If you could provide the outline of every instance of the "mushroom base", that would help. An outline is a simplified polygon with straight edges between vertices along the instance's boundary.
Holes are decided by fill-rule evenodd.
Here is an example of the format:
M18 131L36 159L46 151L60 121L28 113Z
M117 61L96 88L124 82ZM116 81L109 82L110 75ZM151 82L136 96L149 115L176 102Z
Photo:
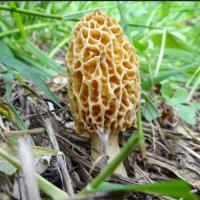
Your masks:
M118 141L118 135L109 134L108 137L107 141L103 139L97 134L91 134L91 151L92 163L98 162L97 163L101 162L100 163L100 164L103 169L106 165L106 164L111 162L117 155L120 151L120 149ZM121 163L116 169L114 172L114 173L127 177L127 173L126 171L123 163Z

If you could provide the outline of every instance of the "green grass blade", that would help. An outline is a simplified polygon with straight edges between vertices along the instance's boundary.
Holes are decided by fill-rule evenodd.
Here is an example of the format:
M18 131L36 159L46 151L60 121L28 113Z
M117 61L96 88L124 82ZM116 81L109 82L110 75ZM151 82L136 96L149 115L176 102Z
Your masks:
M22 76L33 82L40 90L44 92L44 94L58 106L61 108L63 108L62 107L58 100L54 95L49 89L47 85L40 77L40 75L35 72L29 67L22 62L18 60L14 57L12 53L3 41L1 44L0 42L0 63L4 64L8 69L14 69L14 70L19 72ZM8 53L4 54L1 50L2 49L4 50Z
M7 82L5 87L6 89L6 93L7 101L9 112L11 112L13 117L14 117L14 121L20 129L24 130L27 129L26 125L20 117L12 103L12 85L14 85L10 82L8 81L13 81L13 75L11 74L5 74L4 77L8 82Z
M172 180L174 181L158 182L148 184L136 185L135 184L125 185L110 183L106 183L106 182L100 185L95 191L95 192L100 191L104 191L131 192L136 191L152 193L158 194L164 196L169 196L174 198L177 199L183 198L185 200L198 200L196 195L195 195L191 193L191 189L192 189L189 184L184 181L180 180Z
M194 82L194 85L192 87L192 89L191 89L186 101L189 103L191 101L192 97L197 89L199 88L200 84L200 74L199 74Z
M5 80L9 82L7 82L5 87L6 89L6 98L8 102L11 102L12 100L12 83L9 81L13 81L13 75L11 74L5 74L4 77Z
M200 65L199 68L198 66L196 70L191 77L187 82L185 86L187 87L193 82L195 78L200 72Z
M32 15L36 16L49 18L54 19L62 20L63 18L63 17L59 15L49 14L44 13L32 10L18 8L10 7L4 5L0 5L0 10L3 10L16 13L25 14Z
M173 76L182 72L184 72L189 69L199 65L198 63L192 63L194 64L190 64L183 67L177 68L179 69L172 70L165 72L163 72L161 73L152 80L154 84L157 84L164 80L169 78L169 77ZM141 83L143 89L147 90L151 88L152 87L151 80L146 80L148 81L143 81L142 84Z
M9 121L11 117L10 118L11 114L11 113L7 107L8 106L6 106L1 102L1 98L0 101L0 115L6 117Z
M167 31L165 28L163 31L161 45L160 51L157 63L155 72L155 76L157 76L160 68L164 53L165 45L166 41L166 37Z
M68 14L63 16L65 20L67 20L79 18L85 14L93 12L97 9L101 9L102 10L107 9L105 10L110 9L116 7L116 5L112 5L114 6L104 6L92 9L84 10L72 13L73 14Z
M6 56L4 56L0 55L0 62L16 71L18 71L21 75L34 83L38 88L44 92L44 94L58 106L61 108L62 108L61 104L59 103L57 99L49 89L46 83L41 79L39 75L34 72L31 68L25 65L25 64L18 60L17 59Z
M124 10L126 10L122 7L125 6L123 4L118 2L118 8L120 15L120 23L122 27L123 30L130 41L131 41L131 37L130 32L128 28L129 28L127 22Z
M49 26L51 23L40 23L36 24L27 26L24 26L25 31L26 30L30 30L29 31L31 30L38 29ZM0 34L0 38L6 37L14 34L20 32L20 29L18 28L14 28L16 29L12 29L7 31L2 31Z
M66 37L64 38L53 48L49 54L50 59L51 58L58 52L61 47L62 47L69 41L69 37Z
M59 72L56 70L54 70L50 68L48 70L44 67L37 61L36 61L32 58L30 54L22 50L19 46L12 43L9 43L8 46L12 49L15 54L16 58L26 63L26 65L27 65L32 68L32 70L38 74L45 80L52 77L53 76L54 76Z
M98 8L93 9L84 10L76 12L71 14L63 15L59 15L49 14L32 10L17 8L12 7L12 8L9 7L4 5L0 5L0 10L10 11L11 12L25 14L30 15L34 15L36 16L48 18L60 20L68 20L81 17L83 15L87 13L88 13L92 12ZM110 9L115 7L117 6L102 6L104 7L99 7L98 9Z
M22 130L28 129L27 128L27 126L26 125L20 117L15 108L11 103L8 103L8 106L13 115L15 119L15 121L18 127Z
M147 29L160 30L165 30L162 28L158 27L150 26L139 24L135 24L129 23L128 26L135 27L143 28Z
M12 13L12 14L14 18L21 33L22 39L25 40L27 36L26 33L25 29L24 28L22 20L19 14L20 13L14 13L16 12ZM15 10L16 6L16 5L14 1L11 1L9 2L10 8L14 8Z
M30 41L26 41L28 42L24 45L24 48L37 58L44 66L49 68L49 67L57 71L58 72L65 72L65 68L56 63L54 60L49 57L48 56L47 54L42 51L34 44Z

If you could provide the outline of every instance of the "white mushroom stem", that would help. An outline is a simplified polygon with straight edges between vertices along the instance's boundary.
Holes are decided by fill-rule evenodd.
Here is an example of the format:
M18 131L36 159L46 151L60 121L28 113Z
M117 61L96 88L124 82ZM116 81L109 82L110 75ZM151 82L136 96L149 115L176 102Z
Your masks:
M105 138L102 140L102 137L97 134L91 134L91 151L92 163L94 163L100 158L102 166L104 168L107 162L110 163L118 154L120 150L119 144L118 141L118 135L108 134L108 136L107 141L104 140ZM121 163L116 169L114 172L114 173L127 177L127 174L123 163ZM106 155L106 156L103 155L107 154ZM108 157L108 161L107 159Z

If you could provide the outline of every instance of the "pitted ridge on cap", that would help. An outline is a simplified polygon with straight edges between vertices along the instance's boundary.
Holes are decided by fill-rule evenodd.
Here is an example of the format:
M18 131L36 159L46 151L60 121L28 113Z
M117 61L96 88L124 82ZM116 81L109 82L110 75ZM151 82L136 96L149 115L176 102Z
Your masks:
M116 134L120 131L123 131L132 126L135 119L135 114L138 108L140 101L140 82L138 65L135 51L128 41L117 21L108 16L100 10L96 10L95 12L84 17L77 23L73 30L66 57L68 72L68 94L70 107L73 115L76 127L76 132L82 134L87 132L92 134L96 132L96 127L98 126L108 130L109 133Z

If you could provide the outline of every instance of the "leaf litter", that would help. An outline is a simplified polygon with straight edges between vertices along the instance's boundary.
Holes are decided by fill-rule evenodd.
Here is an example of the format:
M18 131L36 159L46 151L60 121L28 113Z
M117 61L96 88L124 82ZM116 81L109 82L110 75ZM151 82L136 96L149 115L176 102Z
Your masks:
M62 74L56 76L48 82L48 86L59 98L66 111L59 108L56 104L45 98L39 90L28 83L28 85L39 97L29 93L20 85L15 85L12 91L13 100L12 102L22 119L26 124L28 128L28 132L24 131L25 137L32 136L34 145L51 149L60 152L57 154L51 154L46 161L45 150L43 155L39 157L43 159L43 170L41 170L41 164L37 156L37 151L42 151L42 149L35 149L34 164L36 171L40 171L41 175L54 184L63 189L72 195L82 189L100 170L100 165L93 166L93 170L90 174L91 166L90 147L89 143L90 141L88 136L77 136L74 131L74 124L67 103L66 78ZM177 117L176 112L173 108L161 102L158 107L161 113L160 117L150 122L143 118L143 125L145 136L145 143L147 158L143 160L138 150L134 150L124 162L126 167L129 178L125 178L115 174L108 180L115 183L121 183L125 184L132 183L137 184L152 183L155 181L163 181L177 178L181 178L193 186L194 191L198 192L200 188L199 183L200 175L199 171L200 165L200 144L199 135L200 131L198 125L194 127L185 124ZM0 189L15 198L21 193L23 193L23 181L20 182L19 176L14 175L8 177L7 175ZM12 139L13 135L17 136L19 131L17 125L11 122L5 116L1 116L1 141ZM137 192L126 195L126 199L170 199ZM101 194L91 195L89 199L116 199L114 193L106 192ZM0 166L1 171L0 176L5 178L5 174L13 174L15 170L8 163ZM134 127L121 134L121 146L127 139L128 135L132 133L135 129ZM2 99L3 103L6 96L5 85L1 83ZM197 121L200 122L199 111L197 114ZM119 199L122 199L123 195L119 195ZM194 98L200 98L197 94ZM4 161L0 158L0 162ZM45 198L44 194L41 198ZM73 196L72 199L77 199Z

